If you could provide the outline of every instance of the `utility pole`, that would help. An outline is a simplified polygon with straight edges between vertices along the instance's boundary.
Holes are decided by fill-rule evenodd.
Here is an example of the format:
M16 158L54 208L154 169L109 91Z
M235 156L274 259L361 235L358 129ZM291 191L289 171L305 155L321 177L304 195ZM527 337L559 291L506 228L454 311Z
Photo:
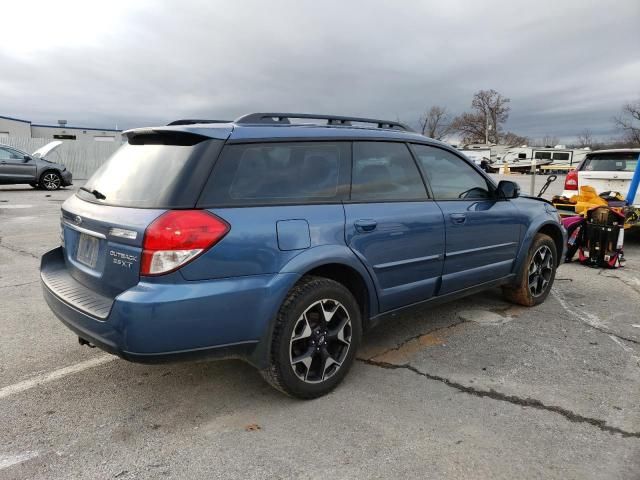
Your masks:
M488 145L489 143L489 116L487 115L485 115L486 122L485 123L485 144Z

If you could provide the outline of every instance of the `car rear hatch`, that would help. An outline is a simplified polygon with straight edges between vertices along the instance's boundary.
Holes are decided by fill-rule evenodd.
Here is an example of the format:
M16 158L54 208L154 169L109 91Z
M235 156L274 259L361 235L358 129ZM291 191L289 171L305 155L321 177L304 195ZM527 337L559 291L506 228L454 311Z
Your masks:
M101 294L112 297L138 283L140 271L140 264L144 234L147 225L165 211L161 209L135 209L93 204L72 196L63 206L61 218L65 263L70 275L83 285Z
M601 153L588 155L578 174L580 187L585 186L590 186L594 188L598 194L609 191L618 192L625 196L627 195L637 162L638 157L637 153L614 152L612 153ZM640 202L640 194L636 194L633 204L637 206Z
M129 142L116 152L110 160L97 171L77 193L63 204L61 216L61 238L64 260L64 272L55 272L56 276L67 279L59 282L64 290L78 292L75 297L91 302L92 293L111 299L139 282L143 243L146 229L157 218L168 210L193 208L224 141L190 133L153 131L130 136ZM89 312L91 305L77 305L77 300L73 306Z

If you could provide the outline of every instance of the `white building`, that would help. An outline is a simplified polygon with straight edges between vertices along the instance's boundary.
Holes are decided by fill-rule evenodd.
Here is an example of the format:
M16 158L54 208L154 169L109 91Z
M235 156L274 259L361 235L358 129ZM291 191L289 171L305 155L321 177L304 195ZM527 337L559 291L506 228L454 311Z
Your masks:
M95 141L118 142L122 141L122 131L114 129L83 127L73 127L66 125L66 121L61 120L58 125L50 125L34 124L30 121L4 116L0 116L0 142L5 138L11 137L20 138L39 138L50 139Z

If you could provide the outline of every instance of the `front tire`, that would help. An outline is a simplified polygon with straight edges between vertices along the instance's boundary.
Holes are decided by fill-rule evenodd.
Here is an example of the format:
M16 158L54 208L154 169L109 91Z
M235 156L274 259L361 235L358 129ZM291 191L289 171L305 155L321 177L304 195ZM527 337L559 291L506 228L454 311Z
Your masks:
M261 372L266 381L285 394L303 399L309 399L319 397L330 392L343 380L353 363L362 335L362 323L359 305L349 290L341 284L326 278L309 276L302 279L289 293L278 313L272 337L268 368Z
M40 180L40 186L46 190L50 191L57 190L61 187L62 181L61 176L57 172L51 171L46 171L42 176Z
M558 263L556 246L552 238L539 232L534 238L528 254L526 262L515 285L503 286L503 294L507 300L517 304L530 307L543 303L549 294L554 281Z

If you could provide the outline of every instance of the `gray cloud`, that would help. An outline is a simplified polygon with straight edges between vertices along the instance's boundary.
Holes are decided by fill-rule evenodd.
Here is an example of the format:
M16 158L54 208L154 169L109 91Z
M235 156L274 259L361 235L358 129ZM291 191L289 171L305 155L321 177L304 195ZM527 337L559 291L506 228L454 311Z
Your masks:
M586 127L603 137L613 134L611 119L625 102L640 96L640 34L635 24L640 20L640 3L635 0L600 2L582 0L525 2L511 1L394 2L377 0L346 1L184 1L156 2L125 8L114 29L100 31L100 18L83 19L95 23L96 35L91 39L80 37L48 49L46 43L30 54L18 54L12 46L19 38L6 39L0 47L0 113L43 123L65 118L73 125L129 127L162 123L182 117L234 118L245 112L266 110L303 111L388 117L414 122L427 105L443 104L456 113L468 108L474 91L493 87L513 100L508 129L534 137L549 134L568 139Z

